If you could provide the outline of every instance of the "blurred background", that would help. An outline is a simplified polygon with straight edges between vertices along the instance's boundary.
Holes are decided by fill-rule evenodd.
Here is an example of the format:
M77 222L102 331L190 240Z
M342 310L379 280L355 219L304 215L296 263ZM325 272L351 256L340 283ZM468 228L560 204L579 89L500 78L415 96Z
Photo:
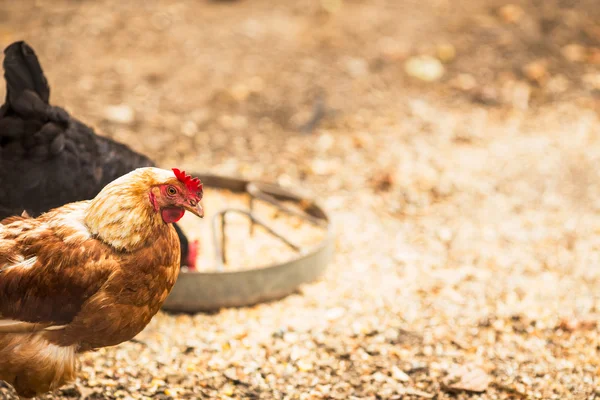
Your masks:
M503 106L521 110L561 100L595 106L593 94L600 88L598 69L600 61L598 14L594 1L526 1L509 4L501 1L415 1L305 0L283 5L265 1L152 1L148 2L58 1L49 6L45 1L2 1L0 44L3 48L13 41L24 39L39 53L53 90L53 100L83 120L167 163L184 161L215 169L228 152L238 163L256 166L269 149L281 149L289 139L295 142L299 130L319 127L333 132L369 130L387 117L386 126L405 120L412 100L427 99L440 105L461 107L464 112L478 108L489 112ZM287 171L295 178L302 178L303 161ZM315 107L323 109L324 118L311 124Z
M338 225L337 254L323 279L280 301L249 308L225 310L213 315L159 315L135 342L85 356L79 383L55 396L79 398L350 398L557 398L595 398L599 374L597 317L600 291L599 188L600 144L600 8L596 0L428 0L166 1L60 0L54 1L0 0L0 48L23 39L35 49L51 86L51 100L101 133L125 143L167 167L269 180L318 196Z

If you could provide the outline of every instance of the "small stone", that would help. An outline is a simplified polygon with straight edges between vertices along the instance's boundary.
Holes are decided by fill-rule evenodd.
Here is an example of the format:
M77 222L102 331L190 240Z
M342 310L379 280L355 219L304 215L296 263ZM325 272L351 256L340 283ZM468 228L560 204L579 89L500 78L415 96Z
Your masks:
M367 332L367 328L362 324L360 322L356 321L357 322L353 322L351 326L352 332L356 335L361 335Z
M381 383L386 381L387 379L387 378L384 374L380 372L377 372L373 374L372 373L371 378L376 382Z
M166 385L166 383L165 381L160 379L155 378L150 382L150 386L162 386Z
M195 364L191 363L187 363L185 368L187 372L192 372L196 371L197 368Z
M346 309L341 307L337 307L335 308L329 309L326 313L326 318L331 321L336 320L340 318L345 314L346 310Z
M322 159L315 159L311 165L312 172L318 175L328 175L333 173L335 168L333 164L329 161Z
M409 381L410 379L409 375L407 374L398 367L394 365L391 369L392 377L392 378L396 380L396 381L405 382Z
M583 62L586 57L586 48L579 44L573 43L563 47L561 50L562 55L570 62Z
M104 116L107 120L111 122L125 125L130 124L134 121L135 117L134 112L132 108L126 105L116 105L114 106L107 106L104 110Z
M198 127L196 123L194 121L188 120L183 123L182 128L181 127L182 132L185 136L192 137L198 132Z
M408 59L405 64L405 71L409 76L428 82L432 82L440 79L445 74L445 69L442 63L437 59L427 55L417 56Z
M458 75L450 81L450 85L454 88L463 91L469 91L475 88L477 84L476 79L470 74L463 73Z
M304 356L306 353L304 349L296 345L294 345L291 350L289 357L289 358L291 361L295 361L300 360L300 358Z
M289 187L293 186L294 181L292 177L290 175L286 174L281 174L277 179L277 183L280 185L284 187Z
M538 83L542 82L548 77L548 73L545 61L541 60L536 61L526 64L523 68L523 72L526 77L531 81Z
M221 391L221 395L222 394L226 396L232 396L234 393L234 389L232 385L228 384L226 385L225 385Z
M283 338L285 342L290 343L296 343L299 339L299 337L297 333L291 332L287 332L285 333Z
M311 371L313 368L313 364L309 362L301 360L299 360L296 364L296 365L300 371L305 372Z
M503 21L507 23L516 23L523 17L524 13L523 9L517 5L513 4L508 4L503 6L499 10L499 14Z
M251 92L250 88L247 85L243 84L236 84L230 89L230 93L233 99L240 103L245 101L249 96Z
M454 235L453 234L452 230L448 228L440 228L437 233L438 233L438 236L442 241L447 243L451 241Z
M320 135L317 141L318 146L322 151L326 151L330 149L334 146L335 142L335 141L334 137L330 134L324 134Z
M477 82L473 76L469 74L459 74L450 81L450 86L455 89L461 90L465 92L472 90L477 86Z
M451 392L458 392L463 391L477 393L485 392L491 382L491 377L483 370L477 367L469 366L460 366L451 371L445 379L444 378L443 385L444 389Z
M367 61L361 58L347 58L345 65L347 71L352 77L357 78L362 77L368 75L369 71L369 67Z
M437 56L439 60L445 63L446 63L450 62L454 60L456 56L456 50L454 46L452 44L448 43L444 43L437 46L436 51Z

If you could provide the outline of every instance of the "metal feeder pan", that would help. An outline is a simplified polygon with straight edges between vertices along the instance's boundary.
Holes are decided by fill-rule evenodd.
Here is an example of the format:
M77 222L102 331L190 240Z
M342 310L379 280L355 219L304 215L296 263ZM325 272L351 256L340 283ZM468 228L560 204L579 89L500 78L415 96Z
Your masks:
M323 273L332 258L334 249L334 241L331 221L323 209L311 199L310 204L305 210L308 215L325 222L327 232L325 239L308 251L298 254L288 261L254 269L234 271L188 272L181 272L173 289L163 305L163 310L178 312L199 312L214 311L221 308L249 306L263 302L280 299L292 293L302 284L314 281ZM247 193L248 180L205 174L193 174L201 179L205 186L230 190L239 193ZM271 184L262 184L277 190L277 197L287 199L302 199L298 195Z

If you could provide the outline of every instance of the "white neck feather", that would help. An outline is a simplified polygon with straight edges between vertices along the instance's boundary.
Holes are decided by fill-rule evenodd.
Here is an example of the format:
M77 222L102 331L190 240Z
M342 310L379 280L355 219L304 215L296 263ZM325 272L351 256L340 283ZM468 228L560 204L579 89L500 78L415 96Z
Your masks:
M151 240L152 236L156 235L158 230L167 226L152 206L149 199L149 191L153 184L173 178L173 174L168 171L156 168L139 168L121 177L107 185L90 203L84 218L84 222L92 235L119 250L132 251Z

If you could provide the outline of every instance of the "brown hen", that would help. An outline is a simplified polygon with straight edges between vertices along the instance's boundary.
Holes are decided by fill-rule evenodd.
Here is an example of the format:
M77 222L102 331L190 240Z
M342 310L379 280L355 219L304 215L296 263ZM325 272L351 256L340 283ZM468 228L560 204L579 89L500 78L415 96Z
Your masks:
M0 379L10 383L21 397L32 397L56 389L75 378L76 354L103 347L116 345L137 335L158 311L170 292L178 276L180 255L179 241L172 223L179 220L187 210L202 218L202 183L178 170L168 171L155 168L139 168L109 183L93 200L73 203L52 210L34 219L24 216L5 219L0 226Z

